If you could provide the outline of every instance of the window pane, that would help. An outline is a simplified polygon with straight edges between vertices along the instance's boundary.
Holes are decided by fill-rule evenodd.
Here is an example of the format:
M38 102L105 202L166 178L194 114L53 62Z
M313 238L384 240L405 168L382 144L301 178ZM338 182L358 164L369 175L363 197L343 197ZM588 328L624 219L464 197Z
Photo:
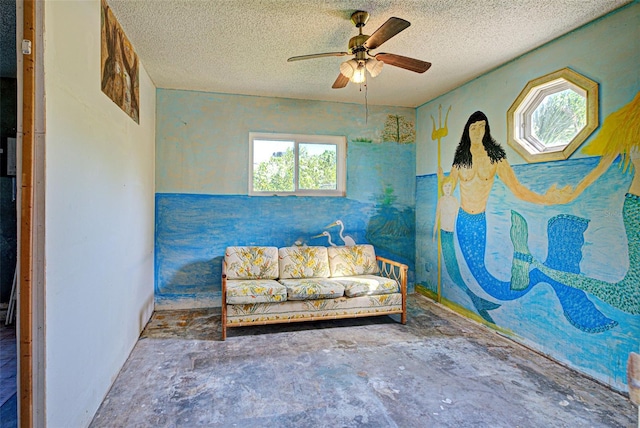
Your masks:
M306 135L250 132L249 137L251 156L249 187L249 195L260 196L287 195L344 197L346 182L346 138L341 136L323 135Z
M566 67L528 82L507 112L507 136L509 144L528 162L541 162L568 159L598 126L598 84Z
M337 155L337 146L333 144L321 144L299 143L299 188L306 190L312 189L333 190L337 190L337 165L336 161Z
M586 124L586 98L570 89L554 93L545 97L532 114L532 132L534 137L544 145L548 147L569 144L573 139L582 129Z
M290 141L253 140L253 190L258 191L281 192L292 192L295 190L294 183L294 142Z

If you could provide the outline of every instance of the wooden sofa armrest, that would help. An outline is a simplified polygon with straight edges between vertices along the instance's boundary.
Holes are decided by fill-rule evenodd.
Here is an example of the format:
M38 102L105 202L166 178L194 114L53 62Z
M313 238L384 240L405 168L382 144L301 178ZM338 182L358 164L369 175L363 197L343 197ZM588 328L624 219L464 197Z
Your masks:
M406 325L406 313L407 287L408 265L394 261L380 256L376 256L376 259L379 264L379 269L380 275L396 280L400 285L402 296L402 308L401 323Z
M399 262L394 261L380 256L376 256L376 259L379 263L379 269L382 276L396 280L402 288L406 291L407 278L408 266Z
M221 289L221 315L222 337L222 341L226 340L227 316L226 299L227 277L227 265L225 260L223 260L222 263Z

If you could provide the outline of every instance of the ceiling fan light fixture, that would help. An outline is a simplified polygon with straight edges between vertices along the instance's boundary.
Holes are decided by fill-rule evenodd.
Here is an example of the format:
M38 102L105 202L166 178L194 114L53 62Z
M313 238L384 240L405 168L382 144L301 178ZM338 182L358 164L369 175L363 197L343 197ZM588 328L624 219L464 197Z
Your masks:
M341 74L350 79L352 78L355 72L355 71L358 67L358 62L353 59L341 63L340 68L340 70Z
M370 74L372 78L374 78L378 75L379 75L382 70L384 63L373 58L369 58L366 63L366 67Z
M353 83L363 83L366 79L366 68L364 64L365 63L359 62L361 63L357 63L357 68L354 70L353 75L350 79Z
M342 74L352 82L357 83L363 83L366 79L366 68L364 62L359 61L352 59L341 63L340 68L341 75Z
M340 89L346 87L349 82L360 84L360 91L366 80L367 70L372 78L380 74L384 64L405 69L417 73L423 73L429 69L432 64L425 61L390 53L378 53L374 55L370 51L379 48L382 44L407 28L411 25L408 21L392 16L370 35L363 34L363 28L370 15L364 11L357 11L352 14L351 19L353 23L359 30L359 34L349 39L348 51L323 53L289 57L289 62L316 58L353 55L355 57L340 64L340 72L332 85L332 89Z
M357 69L354 73L353 77L350 80L351 82L356 83L362 83L366 80L365 69L364 67Z

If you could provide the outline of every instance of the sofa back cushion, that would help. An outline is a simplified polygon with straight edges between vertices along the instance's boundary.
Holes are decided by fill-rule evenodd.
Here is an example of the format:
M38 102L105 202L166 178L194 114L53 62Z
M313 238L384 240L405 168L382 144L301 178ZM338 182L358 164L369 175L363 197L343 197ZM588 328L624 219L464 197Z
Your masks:
M278 249L275 247L251 246L233 246L227 248L225 254L225 260L227 267L227 278L231 280L246 279L274 279L278 278L279 271L278 264Z
M330 273L328 258L327 248L318 246L298 247L291 247L279 248L279 273L281 279L287 279L291 278L295 279L304 278L324 278L329 277Z
M337 277L359 275L378 274L378 267L374 247L368 244L366 245L344 246L329 247L328 252L331 277Z

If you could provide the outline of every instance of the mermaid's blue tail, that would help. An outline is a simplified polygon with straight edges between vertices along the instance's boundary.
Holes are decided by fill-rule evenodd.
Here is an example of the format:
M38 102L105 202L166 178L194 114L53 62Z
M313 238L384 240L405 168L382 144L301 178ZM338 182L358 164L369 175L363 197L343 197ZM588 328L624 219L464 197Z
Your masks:
M491 323L495 325L495 322L491 316L487 311L492 310L499 308L501 305L489 301L485 299L481 298L474 293L467 287L465 291L466 291L472 302L477 312L482 318Z
M464 281L460 273L455 252L453 233L443 230L441 233L441 242L446 269L453 282L467 294L479 315L488 322L496 324L493 319L487 311L499 308L501 305L487 300L480 297L470 290Z
M579 262L581 255L576 255L571 250L556 257L550 256L546 263L542 263L535 259L530 263L550 278L561 283L583 291L597 297L606 303L629 314L640 315L640 270L640 230L638 226L640 218L640 197L636 195L626 194L623 209L623 219L627 236L627 242L629 254L629 267L623 279L614 283L588 277L580 273ZM565 240L565 234L561 232L558 239ZM567 242L566 246L571 247L571 243Z
M504 301L514 300L523 296L530 291L532 285L528 279L528 266L527 273L525 288L516 290L512 289L510 282L501 281L492 275L486 268L484 257L485 257L486 241L486 218L485 213L473 214L469 214L460 208L457 220L456 227L458 242L465 261L471 273L483 290L496 299Z
M587 297L586 293L581 290L573 288L552 279L537 269L530 270L533 259L528 248L528 233L526 221L520 214L512 211L512 222L511 237L515 251L512 269L512 281L508 282L498 280L487 271L484 261L484 254L486 246L486 219L484 213L472 215L460 210L456 227L461 250L472 274L482 288L490 295L499 300L514 300L529 292L533 286L541 282L549 283L556 293L566 318L575 327L586 332L598 332L605 331L617 325L617 322L604 316ZM546 263L579 271L579 261L581 257L582 237L585 227L584 220L571 216L557 216L550 220L552 234L549 244L549 257ZM574 228L571 222L579 223Z
M582 248L584 244L584 233L589 225L589 220L571 215L562 214L551 218L548 222L547 232L548 236L548 251L547 260L543 263L548 267L566 272L576 273L580 273L580 263L582 259Z
M588 298L585 292L581 290L567 286L552 279L543 273L538 269L533 269L530 274L531 283L533 284L541 282L548 283L554 290L562 307L565 318L575 327L587 333L597 333L606 331L618 325L617 321L608 318L598 310L595 306Z
M551 218L548 222L547 232L548 236L548 254L544 265L557 270L579 274L582 257L582 248L584 244L584 233L589 225L589 220L571 215L562 214ZM568 321L578 329L591 333L596 333L605 331L616 326L617 322L604 316L588 298L585 292L558 282L552 279L537 269L533 269L532 275L536 280L550 284L554 289L563 308L564 314Z

